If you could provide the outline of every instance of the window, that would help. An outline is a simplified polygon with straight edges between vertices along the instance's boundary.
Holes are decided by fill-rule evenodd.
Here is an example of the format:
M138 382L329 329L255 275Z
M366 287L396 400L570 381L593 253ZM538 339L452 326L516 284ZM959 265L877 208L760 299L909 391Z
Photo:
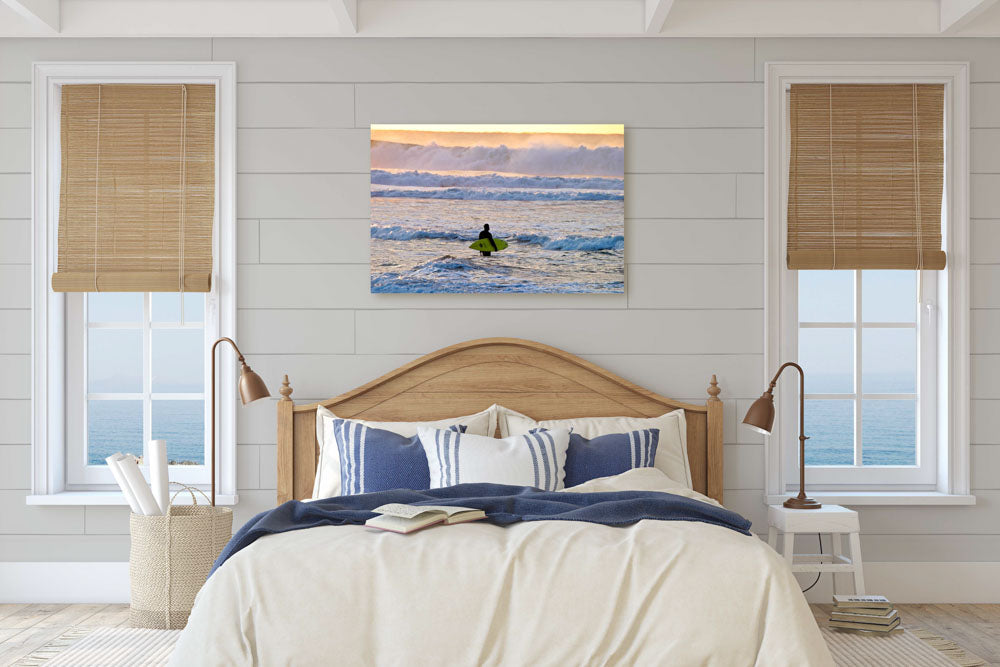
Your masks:
M166 439L171 480L187 483L207 482L204 465L209 440L205 425L209 422L206 386L208 382L204 357L215 328L206 326L206 306L212 303L212 293L169 293L107 292L99 293L75 293L67 295L67 367L70 380L67 384L67 481L69 485L108 484L112 481L104 460L119 450L144 458L144 446L151 439Z
M772 373L782 361L797 360L805 370L806 479L810 495L823 501L859 504L934 503L948 504L974 502L969 492L968 371L968 336L967 65L922 63L769 63L766 67L766 144L767 290L765 367ZM942 248L949 255L945 271L856 269L826 270L790 270L786 266L790 131L788 89L797 83L931 83L945 86L945 173L942 212ZM778 387L776 425L766 445L766 495L774 503L798 486L798 383L785 379Z
M810 478L814 483L896 483L933 484L935 475L936 335L936 318L921 315L921 292L936 293L936 272L881 270L797 271L797 360L807 370L806 377L806 465L812 468Z
M34 223L35 227L33 315L35 319L33 465L31 504L124 504L103 459L118 450L142 456L149 439L166 439L171 481L208 486L210 403L209 344L219 336L235 334L235 221L234 217L235 73L232 63L37 63L34 67ZM161 292L76 291L56 292L51 287L58 262L60 187L62 86L81 84L200 84L215 87L214 211L211 230L210 292L195 292L190 272L207 265L190 261L166 286L145 289L170 289L182 274L185 291ZM235 503L235 401L221 399L217 405L217 496L219 503ZM218 396L235 397L236 363L227 355L220 355L218 373ZM90 280L68 271L62 281ZM119 274L99 275L113 285ZM93 281L98 282L96 259Z

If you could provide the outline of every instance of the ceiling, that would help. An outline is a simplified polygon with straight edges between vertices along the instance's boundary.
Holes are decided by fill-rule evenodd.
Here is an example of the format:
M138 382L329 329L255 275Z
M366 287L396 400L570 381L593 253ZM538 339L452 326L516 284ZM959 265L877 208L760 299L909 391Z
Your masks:
M907 36L1000 36L1000 5L997 0L0 0L0 37L128 37L151 36L190 37L223 36L271 37L322 36L418 37L503 37L508 36L594 37Z

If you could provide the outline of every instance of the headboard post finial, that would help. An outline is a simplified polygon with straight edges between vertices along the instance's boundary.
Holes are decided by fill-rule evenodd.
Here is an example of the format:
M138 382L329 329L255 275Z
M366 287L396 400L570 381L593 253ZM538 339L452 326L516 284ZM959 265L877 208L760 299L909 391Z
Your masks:
M706 447L707 469L707 495L721 503L723 502L723 403L719 398L721 391L715 374L713 374L707 392L709 396L706 402L707 414L707 438Z
M289 379L287 374L285 374L279 392L282 396L281 401L291 401L290 397L293 392L293 390L289 383Z
M294 402L290 397L293 391L286 373L279 391L282 397L277 403L277 500L279 504L295 498L294 490Z
M717 378L715 374L713 374L710 382L710 386L707 388L707 392L710 396L709 401L717 401L721 400L718 397L721 392L721 389L718 385Z

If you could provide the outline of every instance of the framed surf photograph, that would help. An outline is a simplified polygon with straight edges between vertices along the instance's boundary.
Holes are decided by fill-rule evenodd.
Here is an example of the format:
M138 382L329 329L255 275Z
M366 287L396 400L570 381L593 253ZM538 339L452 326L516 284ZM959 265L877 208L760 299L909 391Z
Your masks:
M490 125L417 125L371 125L371 292L376 293L624 293L625 282L624 241L624 126L620 124Z

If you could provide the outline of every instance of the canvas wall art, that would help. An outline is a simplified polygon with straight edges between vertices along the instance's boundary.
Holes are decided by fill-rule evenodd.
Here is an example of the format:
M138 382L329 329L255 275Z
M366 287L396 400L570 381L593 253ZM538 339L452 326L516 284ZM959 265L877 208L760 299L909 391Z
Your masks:
M371 292L379 293L624 293L624 126L619 124L587 125L371 125Z

